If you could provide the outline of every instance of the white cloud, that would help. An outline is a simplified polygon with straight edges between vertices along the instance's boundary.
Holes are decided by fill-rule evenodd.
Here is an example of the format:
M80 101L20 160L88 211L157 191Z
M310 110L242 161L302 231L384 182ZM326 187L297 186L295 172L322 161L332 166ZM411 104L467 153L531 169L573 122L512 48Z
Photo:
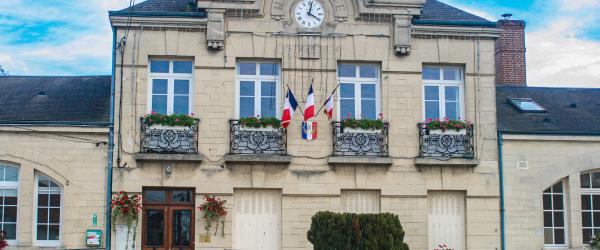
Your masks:
M600 7L600 0L561 0L559 3L561 7L562 7L566 10L570 11L574 11L592 8L596 8Z
M0 12L6 18L0 18L0 24L10 31L10 27L24 27L50 25L47 32L42 39L21 43L14 43L16 39L33 32L21 29L11 32L5 32L0 38L0 65L14 75L45 75L102 74L110 74L111 62L111 45L112 35L108 17L108 10L118 10L128 7L130 0L103 0L55 2L37 1L33 2L21 0L0 0ZM41 9L45 10L43 14L39 13Z
M600 88L600 41L584 38L591 24L597 22L599 18L596 13L600 13L600 0L581 0L575 1L555 0L552 5L556 8L545 10L547 14L541 16L551 16L542 26L531 29L527 34L526 40L527 46L528 84L534 86L550 86L593 87ZM564 5L566 8L557 8Z

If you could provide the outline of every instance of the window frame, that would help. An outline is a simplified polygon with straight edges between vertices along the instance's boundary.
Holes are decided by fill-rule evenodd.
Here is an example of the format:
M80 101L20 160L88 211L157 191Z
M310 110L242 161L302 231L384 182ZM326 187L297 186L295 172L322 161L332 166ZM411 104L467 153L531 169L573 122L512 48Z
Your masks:
M342 99L341 94L341 84L354 84L354 119L362 119L362 90L361 86L364 84L375 85L375 104L376 108L375 113L375 119L378 119L381 112L381 68L380 64L374 63L350 63L338 62L336 72L337 81L340 85L339 89L336 94L337 116L338 122L347 117L346 114L342 114L341 109L342 109L341 102ZM360 77L360 66L372 66L376 67L377 73L377 77L375 78ZM355 72L355 77L343 77L339 76L341 65L350 65L354 66Z
M594 173L600 173L600 171L587 171L585 172L581 172L580 175L580 187L579 185L580 193L580 201L582 197L582 196L587 195L592 196L592 199L594 195L600 195L600 187L598 187L594 188L592 184L593 182L593 177L592 177ZM600 227L595 227L593 224L594 218L593 216L594 212L600 212L600 210L594 210L593 207L593 201L594 200L590 200L591 204L590 205L591 210L583 210L583 207L579 207L581 212L580 216L584 217L583 216L583 212L591 212L592 218L591 216L592 226L590 227L584 227L583 224L583 217L582 219L581 227L582 231L582 237L585 237L583 233L584 228L585 229L591 229L593 234L594 230L600 230ZM586 188L581 187L582 184L581 179L581 175L586 175L584 174L589 174L590 181L589 183L590 187ZM582 243L589 246L588 242L584 242Z
M175 95L174 90L175 80L189 80L188 93L188 115L193 114L194 92L194 73L195 71L193 59L177 58L167 58L153 57L148 59L148 64L147 68L148 78L147 105L147 113L151 113L153 110L152 106L153 92L153 80L158 79L163 79L167 80L167 115L174 114L174 99ZM151 64L153 60L164 61L169 61L169 73L155 73L151 72ZM176 61L190 61L192 64L192 73L173 73L174 63Z
M16 182L12 181L0 181L0 190L16 190L17 192L16 218L15 233L15 239L13 240L6 240L8 244L14 246L18 245L19 236L18 231L19 233L19 221L18 223L19 215L19 200L20 202L19 195L19 186L21 174L21 168L17 165L12 164L4 162L0 162L0 166L7 167L12 167L17 169L17 180ZM4 177L6 173L4 169Z
M544 225L542 225L544 230L548 228L552 229L553 233L553 241L555 240L554 235L554 229L564 229L564 244L546 244L544 241L544 247L553 248L560 248L568 246L568 242L569 230L567 216L567 198L568 192L566 183L565 179L551 184L547 189L551 189L550 193L545 193L543 189L542 194L542 219L545 212L552 212L552 227L547 227ZM559 212L562 211L563 215L563 227L554 227L554 212ZM554 194L561 194L562 196L563 210L554 210ZM544 209L543 202L543 196L550 194L551 208L552 209L548 210ZM560 182L562 186L562 193L555 193L552 188Z
M33 210L34 216L32 221L33 233L32 232L33 239L33 245L40 247L57 247L61 246L62 242L63 227L64 205L64 187L58 182L53 178L47 175L40 173L35 173L34 184L34 197ZM39 180L40 177L45 177L59 186L61 199L60 202L60 208L59 231L58 240L37 240L38 212Z
M426 109L426 102L425 98L426 94L425 90L427 86L434 86L438 87L438 95L439 99L438 107L440 119L443 119L447 117L446 108L446 104L445 91L446 87L459 87L459 116L458 114L459 120L466 120L465 105L464 89L465 83L465 72L464 67L458 66L434 65L425 65L421 68L423 72L425 68L440 68L440 80L429 80L423 79L423 73L421 74L422 88L422 112L423 120L427 120ZM460 78L459 80L443 80L444 69L458 69Z
M235 87L235 115L236 119L242 118L240 111L240 86L242 81L250 81L254 82L254 117L262 113L262 82L275 82L275 118L281 119L281 109L282 111L281 102L281 81L282 67L279 61L259 60L238 60L236 64L235 72L236 76ZM275 64L277 66L278 74L274 76L272 75L260 75L260 67L261 63ZM239 64L248 64L251 63L255 65L255 75L241 75L239 72L240 69Z
M545 108L531 98L508 98L508 102L514 107L518 109L521 113L546 113L547 111ZM529 102L538 108L537 110L525 109L520 106L518 102Z

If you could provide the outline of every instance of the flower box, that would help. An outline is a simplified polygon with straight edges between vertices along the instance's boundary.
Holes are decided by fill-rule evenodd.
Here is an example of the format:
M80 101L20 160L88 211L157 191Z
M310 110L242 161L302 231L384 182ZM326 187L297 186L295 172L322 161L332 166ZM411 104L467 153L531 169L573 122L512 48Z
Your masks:
M267 132L277 131L279 129L272 127L274 126L269 125L265 127L255 127L243 126L242 124L241 128L242 130L247 131Z
M445 131L440 129L432 129L434 130L429 130L429 134L432 135L465 135L467 134L467 130L466 129L462 129L458 130L458 131L454 129L446 130Z
M343 132L346 133L367 134L375 134L382 133L382 129L369 129L355 128L345 127L347 128L343 128Z
M173 126L158 124L154 124L150 125L151 130L152 129L161 130L190 130L192 129L188 126Z

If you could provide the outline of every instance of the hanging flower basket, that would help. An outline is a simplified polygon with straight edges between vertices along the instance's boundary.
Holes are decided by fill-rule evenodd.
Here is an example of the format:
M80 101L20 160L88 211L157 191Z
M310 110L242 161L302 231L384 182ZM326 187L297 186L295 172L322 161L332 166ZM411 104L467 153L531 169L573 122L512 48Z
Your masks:
M216 235L219 228L219 221L221 224L221 233L224 238L225 232L224 233L225 222L225 217L227 214L227 210L225 206L227 200L222 200L213 196L204 195L204 202L198 207L200 211L204 212L203 218L205 222L205 229L208 235L213 223L217 223L214 235Z
M135 238L137 226L139 218L139 214L141 211L141 195L128 195L125 191L121 191L116 195L114 195L111 201L113 230L115 226L117 219L125 220L127 224L127 242L130 237L131 229L133 229L133 241L131 244L131 249L135 249ZM126 245L126 249L130 248L129 247L129 241Z
M6 241L7 233L6 231L0 231L0 250L2 250L9 246L7 240Z

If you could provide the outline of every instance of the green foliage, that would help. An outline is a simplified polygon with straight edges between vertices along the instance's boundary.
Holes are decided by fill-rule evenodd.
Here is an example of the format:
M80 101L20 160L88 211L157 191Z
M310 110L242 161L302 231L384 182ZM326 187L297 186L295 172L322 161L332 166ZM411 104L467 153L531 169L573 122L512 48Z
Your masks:
M315 214L312 218L312 222L311 227L307 234L308 239L313 245L315 250L409 250L408 245L403 240L405 233L397 216L389 213L373 214L362 214L338 213L323 211Z
M429 129L432 130L440 130L444 131L454 129L454 130L459 131L463 129L471 128L472 124L469 122L465 122L461 120L453 120L446 118L442 119L442 120L438 118L439 119L428 119L424 122L424 126Z
M373 120L371 119L360 119L349 118L342 120L342 127L347 128L354 128L354 129L358 128L368 130L379 130L383 129L384 125L384 122L380 119Z
M184 114L180 114L164 115L153 112L144 116L144 123L151 125L156 124L168 126L192 126L194 123L194 118L188 115Z
M243 127L258 128L262 128L266 127L271 126L274 128L280 128L281 126L281 120L278 119L273 117L247 117L243 118L240 118L240 123Z
M592 247L594 249L599 249L600 247L600 234L599 234L595 236L592 236L590 241L589 243L590 247Z

